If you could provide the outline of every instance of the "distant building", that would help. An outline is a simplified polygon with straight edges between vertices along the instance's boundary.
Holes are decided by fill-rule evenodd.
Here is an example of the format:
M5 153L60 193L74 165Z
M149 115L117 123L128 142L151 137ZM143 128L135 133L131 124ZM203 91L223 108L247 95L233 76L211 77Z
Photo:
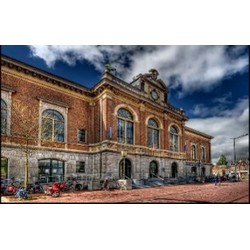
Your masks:
M128 83L114 76L111 70L107 68L99 82L90 89L3 55L1 61L1 176L9 178L14 177L19 178L24 175L24 159L19 144L23 136L13 135L12 131L17 125L12 122L18 119L13 111L13 105L18 102L24 106L28 106L40 117L37 121L30 117L26 117L31 126L37 126L37 132L31 140L32 147L29 160L29 180L47 182L61 180L72 175L87 179L120 178L145 179L150 178L174 178L192 175L207 176L211 174L211 142L212 136L185 126L185 123L188 119L183 110L172 106L168 100L168 89L163 81L158 78L159 72L153 68L149 73L136 76L132 82Z
M220 165L216 165L212 166L211 171L212 169L212 174L215 175L219 174L221 176L229 176L229 177L235 174L236 172L240 177L242 179L248 179L249 177L249 161L247 160L239 160L239 161L235 163L233 161L230 166Z
M248 179L249 177L249 160L240 160L236 162L232 162L231 165L230 173L233 174L236 172L238 175L239 173L240 178L243 179Z

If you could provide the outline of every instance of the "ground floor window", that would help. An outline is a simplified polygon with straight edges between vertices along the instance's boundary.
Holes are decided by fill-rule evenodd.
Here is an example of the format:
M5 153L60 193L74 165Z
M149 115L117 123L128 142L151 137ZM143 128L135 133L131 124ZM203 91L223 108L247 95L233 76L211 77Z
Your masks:
M132 172L131 174L132 169L132 165L130 160L128 159L122 159L119 164L119 178L122 179L126 179L131 178ZM124 166L125 164L125 168L124 170Z
M191 170L191 174L195 176L197 175L197 168L196 167L192 167Z
M7 179L8 177L8 159L6 158L1 158L1 179Z
M150 164L149 169L149 178L154 178L158 176L158 165L156 161L152 161Z
M85 162L79 161L77 161L76 164L76 173L85 173Z
M64 180L64 161L57 160L53 159L44 159L38 161L39 173L39 181L44 183L51 182L58 182Z

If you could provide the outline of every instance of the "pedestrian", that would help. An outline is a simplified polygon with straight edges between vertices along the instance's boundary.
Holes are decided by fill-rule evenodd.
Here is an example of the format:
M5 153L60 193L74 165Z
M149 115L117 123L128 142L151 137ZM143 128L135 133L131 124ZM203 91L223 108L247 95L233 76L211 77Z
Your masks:
M219 174L217 177L218 177L218 186L220 186L221 182L221 178Z
M214 178L215 186L217 186L218 182L218 175L216 173Z

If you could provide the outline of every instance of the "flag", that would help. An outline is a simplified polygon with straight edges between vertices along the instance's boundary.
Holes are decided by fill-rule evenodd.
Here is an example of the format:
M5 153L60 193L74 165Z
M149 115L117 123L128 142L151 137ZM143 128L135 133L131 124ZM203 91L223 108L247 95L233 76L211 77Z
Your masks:
M112 127L109 127L108 132L108 140L111 140L112 138Z

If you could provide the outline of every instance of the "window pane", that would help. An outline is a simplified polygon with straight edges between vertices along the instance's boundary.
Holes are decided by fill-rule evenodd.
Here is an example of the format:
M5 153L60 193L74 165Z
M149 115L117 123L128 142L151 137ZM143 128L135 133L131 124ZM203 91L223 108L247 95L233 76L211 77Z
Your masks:
M149 119L148 123L148 127L149 126L153 127L158 128L158 126L157 122L153 119Z
M54 137L56 141L60 141L63 142L64 140L64 123L57 121L55 122L55 126L54 130L55 132Z
M1 110L1 134L6 134L7 126L7 110Z
M154 130L154 146L158 148L159 148L159 131L158 130Z
M83 129L78 129L78 142L85 142L86 141L85 134L85 130Z
M51 118L55 120L62 121L64 121L64 118L58 111L54 110L45 110L42 115L44 117Z
M178 136L176 135L174 135L174 151L178 151Z
M153 147L153 132L152 128L148 128L148 145L149 147Z
M170 132L174 134L178 134L178 132L174 126L171 126L170 131Z
M133 120L133 117L131 113L125 109L122 108L118 110L118 116L121 117L131 120Z
M131 122L127 122L127 143L129 144L133 144L133 123Z
M176 128L172 126L170 130L170 150L174 151L178 151L179 150L178 145L178 134Z
M45 119L43 119L42 122L42 139L51 140L52 140L52 120L47 118Z
M6 134L7 128L7 105L1 98L1 134Z
M125 121L124 121L120 119L118 119L118 130L117 134L118 142L124 143L125 141Z
M192 159L196 159L196 149L194 145L192 147Z

